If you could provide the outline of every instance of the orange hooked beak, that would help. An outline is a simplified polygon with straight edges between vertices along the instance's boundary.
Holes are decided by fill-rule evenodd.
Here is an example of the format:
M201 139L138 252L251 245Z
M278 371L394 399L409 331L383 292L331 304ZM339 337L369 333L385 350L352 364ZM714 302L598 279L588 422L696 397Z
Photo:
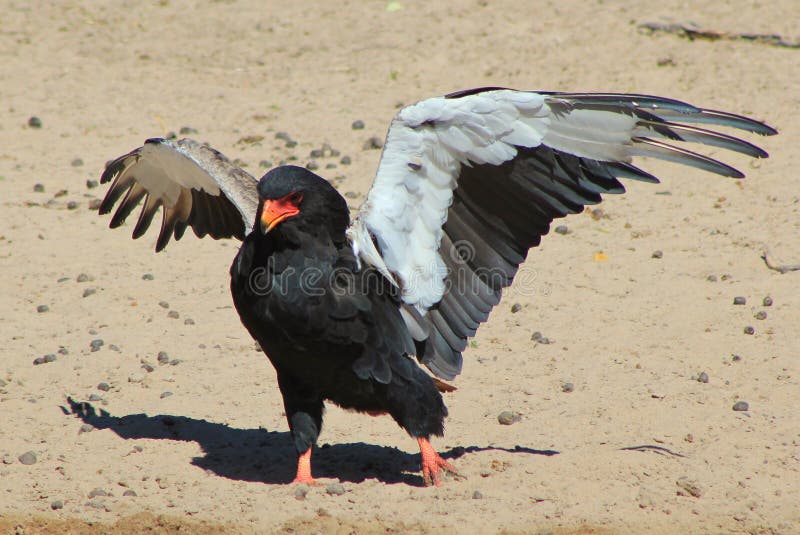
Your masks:
M299 204L302 199L302 195L298 193L293 193L280 199L271 200L267 199L263 203L260 219L260 227L262 234L266 235L277 225L286 219L300 214Z

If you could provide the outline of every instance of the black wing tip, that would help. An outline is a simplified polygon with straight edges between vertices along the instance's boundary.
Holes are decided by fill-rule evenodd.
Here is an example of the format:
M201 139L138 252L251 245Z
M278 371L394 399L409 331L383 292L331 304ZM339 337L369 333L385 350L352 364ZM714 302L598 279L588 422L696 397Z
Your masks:
M734 124L726 125L765 136L773 136L779 133L777 129L761 121L742 115L710 109L702 109L701 113L708 115L712 115L732 120ZM725 125L724 121L718 124Z

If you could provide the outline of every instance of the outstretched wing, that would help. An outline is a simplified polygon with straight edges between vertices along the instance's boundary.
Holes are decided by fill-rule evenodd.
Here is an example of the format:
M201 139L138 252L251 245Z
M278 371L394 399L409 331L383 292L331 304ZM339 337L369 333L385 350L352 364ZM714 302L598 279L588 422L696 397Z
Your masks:
M402 109L392 121L375 181L348 234L362 263L373 267L400 287L404 318L417 343L417 357L441 378L451 379L461 371L461 351L500 299L502 288L509 285L530 248L538 245L553 219L581 211L585 205L601 202L601 193L623 193L619 177L658 183L656 177L630 164L634 156L647 156L692 166L721 175L742 178L742 173L724 163L675 145L671 142L693 142L731 150L761 159L768 154L749 142L693 125L719 125L771 136L777 132L769 126L741 116L698 108L678 101L645 95L541 93L487 87L430 99Z
M209 235L216 239L231 237L242 239L250 231L255 220L258 205L257 180L216 150L191 139L172 141L156 138L147 140L144 145L110 162L101 177L101 184L114 180L99 209L100 214L109 213L119 199L123 197L110 222L110 228L119 227L144 198L144 203L133 231L134 240L143 235L149 227L158 208L162 207L163 216L155 251L161 251L173 235L177 241L189 225L198 237Z

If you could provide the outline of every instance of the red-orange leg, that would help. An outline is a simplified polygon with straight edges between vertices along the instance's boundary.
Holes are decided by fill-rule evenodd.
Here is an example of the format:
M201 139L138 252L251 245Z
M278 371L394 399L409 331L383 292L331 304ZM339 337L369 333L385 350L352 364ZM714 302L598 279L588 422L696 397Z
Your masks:
M423 479L426 486L432 486L430 485L440 486L441 482L441 475L443 472L458 476L457 470L449 463L443 459L439 455L435 450L428 439L419 437L417 441L420 448Z
M311 467L311 455L312 449L311 447L305 452L299 455L298 459L296 476L292 483L299 483L311 485L315 485L316 483L312 476Z

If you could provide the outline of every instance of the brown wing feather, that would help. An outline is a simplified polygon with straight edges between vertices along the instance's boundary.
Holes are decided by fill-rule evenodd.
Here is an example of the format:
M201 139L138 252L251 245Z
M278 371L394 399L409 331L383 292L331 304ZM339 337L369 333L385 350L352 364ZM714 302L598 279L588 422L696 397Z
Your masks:
M144 203L133 231L133 239L141 237L150 226L158 208L162 208L162 220L156 246L157 251L163 250L171 238L180 239L187 226L191 226L198 236L210 235L215 239L233 237L241 239L251 230L258 206L257 180L234 164L218 151L190 139L182 139L176 142L162 139L148 139L144 145L110 162L101 177L101 183L113 182L100 206L99 214L110 213L118 200L122 198L110 222L112 229L120 226L144 198Z

